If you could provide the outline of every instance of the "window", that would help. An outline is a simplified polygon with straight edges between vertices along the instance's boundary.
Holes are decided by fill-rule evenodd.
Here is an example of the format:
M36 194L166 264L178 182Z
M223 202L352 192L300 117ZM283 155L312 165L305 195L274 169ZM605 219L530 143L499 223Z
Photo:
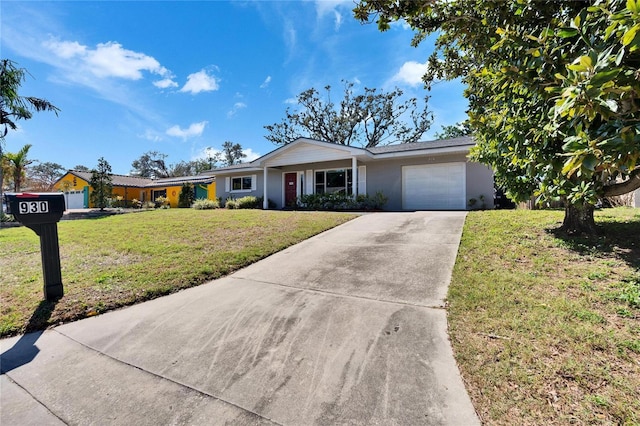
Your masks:
M316 171L315 176L315 194L332 193L344 193L349 195L352 194L352 169L338 169L334 170Z
M233 177L227 180L227 191L232 192L246 192L256 190L255 185L256 175L249 176Z
M166 198L167 196L167 190L165 189L161 190L153 190L152 200L155 201L157 198L162 197Z

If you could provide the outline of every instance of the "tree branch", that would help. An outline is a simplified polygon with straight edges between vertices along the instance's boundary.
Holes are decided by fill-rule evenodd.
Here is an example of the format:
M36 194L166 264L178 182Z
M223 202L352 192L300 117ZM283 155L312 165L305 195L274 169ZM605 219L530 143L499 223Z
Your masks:
M617 196L625 194L633 191L640 188L640 168L636 168L629 176L630 177L626 181L604 186L604 196L606 197Z

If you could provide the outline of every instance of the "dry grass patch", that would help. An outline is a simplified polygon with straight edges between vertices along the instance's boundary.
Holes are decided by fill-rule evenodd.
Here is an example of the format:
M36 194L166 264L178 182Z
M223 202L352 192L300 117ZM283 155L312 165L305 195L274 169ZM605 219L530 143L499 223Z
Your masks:
M556 232L562 221L563 213L558 211L495 211L470 213L467 219L448 297L450 334L456 358L477 411L485 424L507 425L572 424L607 424L638 425L640 420L640 212L636 209L610 209L597 212L596 220L605 232L602 236L589 238L569 237Z
M43 286L38 236L26 227L0 229L0 269L2 273L0 292L0 337L44 328L50 325L94 315L112 309L146 300L209 281L220 277L330 228L350 220L354 215L347 214L250 210L214 210L168 209L94 219L59 222L58 227L62 274L65 296L56 303L42 302Z

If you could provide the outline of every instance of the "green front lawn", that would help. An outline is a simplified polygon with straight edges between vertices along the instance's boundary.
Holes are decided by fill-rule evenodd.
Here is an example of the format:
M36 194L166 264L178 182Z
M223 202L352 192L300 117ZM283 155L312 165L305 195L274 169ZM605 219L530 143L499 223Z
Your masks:
M605 236L590 238L568 237L555 231L562 222L563 213L558 211L491 211L470 213L467 218L448 297L450 334L456 358L468 390L483 423L492 425L591 424L640 425L640 209L608 209L596 212L596 222L604 228Z
M50 325L86 317L119 307L136 303L209 281L225 275L289 246L349 220L355 216L349 214L247 210L214 210L169 209L112 216L104 218L59 222L58 227L62 274L65 296L56 303L43 302L43 284L39 237L26 227L0 229L0 337L40 329Z

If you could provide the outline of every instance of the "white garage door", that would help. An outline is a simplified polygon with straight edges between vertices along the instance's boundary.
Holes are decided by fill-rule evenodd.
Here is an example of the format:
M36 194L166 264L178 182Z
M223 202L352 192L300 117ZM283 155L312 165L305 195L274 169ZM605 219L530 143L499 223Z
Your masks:
M466 204L465 163L443 163L435 164L411 166L403 166L402 173L403 209L410 210L465 210Z
M84 191L70 191L65 193L65 202L67 210L72 209L81 209L85 208L84 203Z

